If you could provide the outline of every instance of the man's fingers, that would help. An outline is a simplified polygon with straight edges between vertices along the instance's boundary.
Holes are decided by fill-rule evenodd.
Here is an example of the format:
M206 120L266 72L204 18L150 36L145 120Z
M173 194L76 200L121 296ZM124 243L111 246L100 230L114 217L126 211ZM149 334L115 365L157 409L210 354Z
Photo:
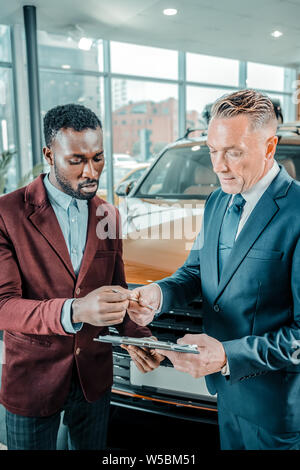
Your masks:
M100 310L101 314L105 315L108 314L122 311L126 311L127 307L127 301L123 302L117 302L109 303L103 302L100 307Z
M106 291L103 292L98 294L100 299L105 302L112 303L116 302L127 301L128 303L129 297L130 299L129 293Z
M102 314L98 316L95 317L95 325L104 326L108 326L110 325L122 323L124 319L125 313L126 315L126 310L122 310L122 311L113 312L113 313Z
M153 313L153 310L152 310L147 307L142 306L138 303L134 301L131 299L129 299L129 303L128 310L132 312L133 313L144 315L149 315L149 313Z

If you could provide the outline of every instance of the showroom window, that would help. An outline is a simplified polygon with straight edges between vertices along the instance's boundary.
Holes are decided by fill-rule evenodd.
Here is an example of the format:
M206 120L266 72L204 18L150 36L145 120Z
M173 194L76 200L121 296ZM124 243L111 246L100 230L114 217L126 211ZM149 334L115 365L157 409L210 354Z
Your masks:
M187 107L186 118L187 128L197 128L204 129L207 127L208 119L209 105L222 96L235 90L233 89L215 88L191 86L187 86Z
M152 155L158 153L166 144L175 140L178 136L178 107L177 86L161 83L133 80L123 80L113 79L112 84L113 129L113 147L116 154L122 153L130 155L133 161L146 161L150 159ZM124 88L123 92L124 99L120 101L120 95L117 91L120 86ZM124 121L124 114L126 114L126 121Z
M4 25L0 25L0 152L1 156L0 163L0 195L11 191L17 188L18 184L18 169L17 149L14 125L15 121L15 115L12 72L10 34L10 28Z
M41 103L42 117L50 109L55 106L71 103L81 104L91 109L97 114L101 120L103 116L103 78L99 77L91 76L87 74L63 73L59 72L40 70L40 77Z
M152 47L116 42L111 42L111 73L151 77L156 78L177 79L178 75L177 55L177 51L168 50Z
M41 115L44 116L47 110L57 105L73 102L85 105L93 110L103 122L106 159L112 158L114 173L114 186L118 184L125 168L129 171L142 162L149 161L167 144L181 137L187 128L205 128L209 112L209 105L224 94L247 87L251 87L265 92L282 106L285 121L294 120L296 111L292 99L293 92L292 84L296 77L296 70L194 53L171 50L155 47L91 38L78 26L67 27L63 35L44 31L38 31ZM0 78L1 146L15 147L14 115L14 96L12 59L9 27L0 26ZM16 185L16 157L10 163ZM13 183L7 183L6 191L14 188ZM109 199L112 199L112 187L109 187ZM102 197L107 195L102 185ZM111 175L106 179L109 186Z
M86 41L82 42L80 31L74 27L65 35L50 34L44 31L38 31L39 59L39 66L43 68L46 67L60 68L64 70L77 70L94 71L96 72L103 71L103 53L102 40L96 40L89 38L82 38Z
M187 81L194 82L199 82L220 85L239 86L239 61L228 59L198 54L186 53L187 72L186 70Z
M281 67L248 62L247 65L247 87L260 89L271 90L279 92L285 91L285 68Z

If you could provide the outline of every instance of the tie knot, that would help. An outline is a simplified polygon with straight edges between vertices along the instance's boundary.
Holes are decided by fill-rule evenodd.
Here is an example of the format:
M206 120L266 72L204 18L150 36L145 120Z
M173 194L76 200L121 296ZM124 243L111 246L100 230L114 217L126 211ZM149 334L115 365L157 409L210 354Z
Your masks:
M233 201L231 207L234 209L238 210L238 211L242 209L246 201L245 200L241 194L236 194L233 199Z

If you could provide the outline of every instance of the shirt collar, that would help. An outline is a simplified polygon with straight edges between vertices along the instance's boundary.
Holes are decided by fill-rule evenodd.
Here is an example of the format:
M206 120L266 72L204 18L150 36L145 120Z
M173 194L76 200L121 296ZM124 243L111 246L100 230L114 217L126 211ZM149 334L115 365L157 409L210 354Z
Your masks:
M262 178L252 187L248 190L246 191L241 193L241 194L247 202L254 203L256 203L260 198L277 175L280 170L279 164L275 161L274 162L272 168L268 171L266 175Z
M76 207L76 203L79 211L84 210L87 206L87 200L76 199L64 192L55 187L49 180L49 174L47 174L44 179L44 183L50 202L58 205L66 211L67 211L72 202Z

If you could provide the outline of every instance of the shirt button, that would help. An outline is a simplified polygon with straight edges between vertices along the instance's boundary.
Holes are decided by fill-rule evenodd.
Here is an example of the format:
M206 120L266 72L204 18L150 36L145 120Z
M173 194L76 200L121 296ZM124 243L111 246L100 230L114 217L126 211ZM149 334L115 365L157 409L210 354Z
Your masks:
M77 290L75 291L77 295L79 295L81 291L79 287L75 289Z
M75 354L78 356L79 355L81 351L79 347L77 348L76 349Z
M219 312L220 310L220 308L218 304L215 304L213 308L215 312Z

